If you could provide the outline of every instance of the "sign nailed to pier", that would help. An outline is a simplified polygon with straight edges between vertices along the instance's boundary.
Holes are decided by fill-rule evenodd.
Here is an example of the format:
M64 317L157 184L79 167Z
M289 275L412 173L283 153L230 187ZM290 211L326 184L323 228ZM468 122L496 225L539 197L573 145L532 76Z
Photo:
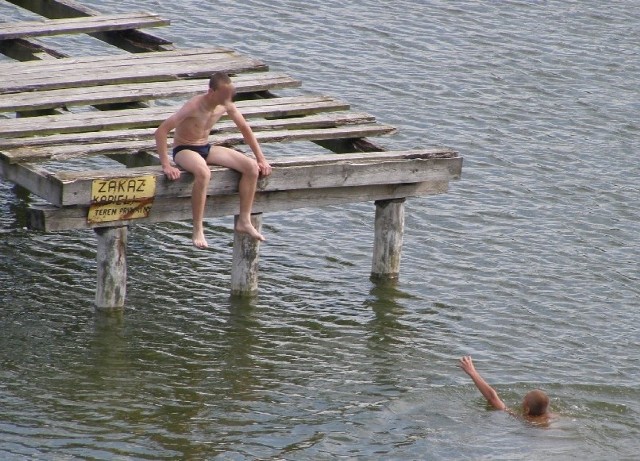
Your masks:
M152 175L146 175L137 177L123 178L97 179L92 181L91 201L87 221L91 223L118 221L136 219L147 217L151 210L156 190L156 177Z

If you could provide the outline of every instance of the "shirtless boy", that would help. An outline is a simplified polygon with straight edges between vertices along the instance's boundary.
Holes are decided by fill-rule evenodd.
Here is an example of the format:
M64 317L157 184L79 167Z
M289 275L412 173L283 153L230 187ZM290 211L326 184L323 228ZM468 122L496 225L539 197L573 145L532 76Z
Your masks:
M539 423L547 423L549 418L553 416L548 410L549 402L549 397L542 391L537 389L531 391L525 395L522 404L523 415L528 421ZM495 409L507 411L512 413L500 398L497 393L482 377L476 370L474 365L470 356L465 356L460 359L460 366L469 376L490 405Z
M175 129L173 144L173 161L180 167L194 175L194 182L192 191L193 243L198 248L208 248L203 228L203 218L208 186L210 179L210 165L218 165L234 169L242 175L239 184L240 209L235 229L238 233L243 233L261 241L266 240L254 227L251 222L251 211L259 175L270 175L271 167L265 158L259 144L248 123L232 101L236 90L227 74L216 73L210 77L208 92L193 97L177 112L164 121L155 132L156 146L164 174L171 180L180 178L181 170L172 165L167 152L167 139L170 132ZM235 123L253 152L256 160L252 159L237 151L221 146L212 146L208 141L210 132L216 122L225 114Z

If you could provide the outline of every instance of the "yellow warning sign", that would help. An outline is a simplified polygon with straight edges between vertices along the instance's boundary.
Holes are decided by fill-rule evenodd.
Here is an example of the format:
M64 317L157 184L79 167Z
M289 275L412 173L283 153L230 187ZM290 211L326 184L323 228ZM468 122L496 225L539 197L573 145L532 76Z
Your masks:
M151 175L128 178L97 179L92 182L91 203L87 220L91 223L137 219L147 217L150 213L156 190L156 177Z

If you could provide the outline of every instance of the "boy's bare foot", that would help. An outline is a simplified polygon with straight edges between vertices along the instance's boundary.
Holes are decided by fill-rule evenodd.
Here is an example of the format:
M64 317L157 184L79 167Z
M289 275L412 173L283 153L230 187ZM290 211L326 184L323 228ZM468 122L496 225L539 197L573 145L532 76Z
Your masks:
M236 232L248 235L253 238L262 241L266 241L265 237L257 231L251 223L245 223L238 221L235 228Z
M192 239L193 241L193 245L197 247L197 248L204 249L208 248L208 244L204 236L204 235L203 231L198 231L194 230Z

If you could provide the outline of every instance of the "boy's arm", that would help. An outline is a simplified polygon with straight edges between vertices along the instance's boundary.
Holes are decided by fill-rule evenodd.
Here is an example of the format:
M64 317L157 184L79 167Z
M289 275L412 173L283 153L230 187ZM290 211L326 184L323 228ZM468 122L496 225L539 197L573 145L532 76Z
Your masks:
M167 150L167 139L170 132L186 119L192 115L194 111L194 97L183 105L179 110L164 121L160 125L156 130L154 134L156 143L156 147L162 167L164 173L170 180L174 180L180 177L181 171L172 165Z
M227 111L227 115L232 119L242 134L245 141L249 146L255 155L259 168L260 174L267 176L271 173L271 167L267 161L255 136L251 128L233 102L230 102L225 105Z
M168 134L177 126L176 113L161 123L154 133L156 145L156 149L161 163L163 171L170 180L174 180L180 178L180 170L172 165L171 164L167 150L167 144Z
M507 407L499 397L497 393L482 377L476 370L470 356L465 356L460 359L460 366L471 378L476 386L488 402L490 404L496 409L501 410L506 410Z

